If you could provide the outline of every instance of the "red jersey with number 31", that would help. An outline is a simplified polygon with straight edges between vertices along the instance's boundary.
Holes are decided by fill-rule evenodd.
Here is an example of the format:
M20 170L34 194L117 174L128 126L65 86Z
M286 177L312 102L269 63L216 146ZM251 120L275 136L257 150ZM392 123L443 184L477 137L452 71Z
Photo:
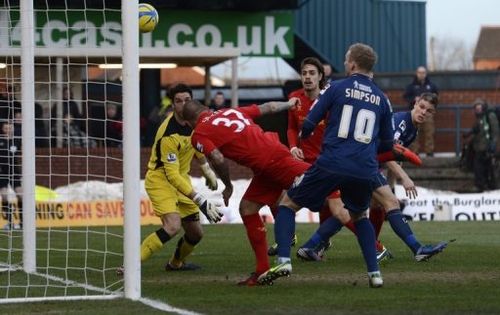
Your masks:
M251 168L256 174L269 167L268 161L271 159L279 159L281 155L282 157L290 156L288 148L281 143L277 134L273 132L265 132L252 120L261 115L260 110L257 105L219 110L212 113L205 112L201 114L195 127L191 139L193 147L200 152L207 156L216 148L226 157L242 165Z

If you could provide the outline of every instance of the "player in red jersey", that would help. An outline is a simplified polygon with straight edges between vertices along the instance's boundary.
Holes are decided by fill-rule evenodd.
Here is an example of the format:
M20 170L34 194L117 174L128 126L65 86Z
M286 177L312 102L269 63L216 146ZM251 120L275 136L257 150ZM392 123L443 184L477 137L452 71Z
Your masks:
M292 185L295 178L303 173L311 165L292 157L287 147L280 142L277 133L264 132L253 120L262 115L289 109L298 102L298 98L292 98L287 102L272 102L244 107L219 110L213 113L197 101L187 102L183 112L183 116L193 128L192 143L195 148L206 156L225 185L223 192L224 201L227 206L233 190L228 167L225 159L228 158L251 169L254 175L249 186L244 194L240 203L239 210L250 242L256 258L256 270L250 277L238 284L251 286L257 284L257 277L270 268L267 250L266 228L258 212L264 206L275 207L283 191Z

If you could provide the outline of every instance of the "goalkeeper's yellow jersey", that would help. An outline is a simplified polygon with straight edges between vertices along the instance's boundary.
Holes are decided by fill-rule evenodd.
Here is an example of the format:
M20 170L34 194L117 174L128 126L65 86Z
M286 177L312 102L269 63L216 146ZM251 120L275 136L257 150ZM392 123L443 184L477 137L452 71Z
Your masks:
M155 140L151 152L151 156L148 165L148 171L159 171L163 170L169 183L182 194L187 195L192 191L192 187L188 173L189 173L192 159L196 153L199 159L204 155L195 151L191 144L191 136L192 130L188 125L183 126L177 121L172 112L161 124L156 133Z

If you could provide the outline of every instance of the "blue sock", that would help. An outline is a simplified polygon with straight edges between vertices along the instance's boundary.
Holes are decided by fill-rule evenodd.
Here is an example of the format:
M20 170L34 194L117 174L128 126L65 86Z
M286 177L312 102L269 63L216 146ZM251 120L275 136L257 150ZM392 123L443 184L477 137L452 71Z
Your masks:
M322 242L326 242L334 235L340 231L343 225L339 220L333 217L329 217L328 219L324 221L316 231L306 243L301 247L308 248L315 248Z
M390 224L393 230L399 237L412 251L415 254L421 245L416 238L406 220L403 216L400 209L395 209L388 211L386 217Z
M275 221L274 227L275 235L275 239L278 245L277 252L277 257L290 257L291 247L290 241L294 235L295 229L295 212L291 209L285 206L281 205L278 208L278 212Z
M377 261L376 255L375 240L375 233L372 225L366 217L353 223L356 228L358 241L366 263L368 272L372 272L379 271L379 267Z

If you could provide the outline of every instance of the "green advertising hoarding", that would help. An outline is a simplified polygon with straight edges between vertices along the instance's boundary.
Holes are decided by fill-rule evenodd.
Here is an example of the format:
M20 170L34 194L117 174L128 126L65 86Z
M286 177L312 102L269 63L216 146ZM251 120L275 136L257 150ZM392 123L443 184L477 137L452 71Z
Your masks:
M239 48L242 56L270 56L293 57L293 12L260 12L254 13L230 12L172 11L159 11L159 23L153 32L141 34L140 39L140 47L199 48ZM61 10L57 11L37 11L35 39L37 47L108 47L119 47L121 43L121 16L119 11L103 10ZM20 45L19 11L2 11L0 15L0 47L15 47Z

